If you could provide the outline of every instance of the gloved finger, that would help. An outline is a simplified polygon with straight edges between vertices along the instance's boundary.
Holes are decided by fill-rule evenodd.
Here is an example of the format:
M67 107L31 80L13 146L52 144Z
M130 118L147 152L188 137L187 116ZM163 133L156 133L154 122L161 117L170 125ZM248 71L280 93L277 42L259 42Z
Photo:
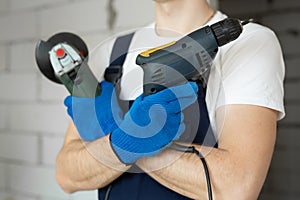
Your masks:
M129 113L132 115L130 115L132 119L137 125L142 126L146 128L157 129L162 128L168 117L168 115L165 109L162 105L158 104L150 105L144 105L144 103L142 101L139 108L133 112Z
M167 104L166 104L165 108L166 108L167 113L178 113L182 111L180 104L177 100L173 101L172 101Z
M175 130L177 126L178 128L178 124L182 123L184 119L184 116L182 112L177 112L179 113L169 114L167 120L165 120L166 122L164 128L172 129L174 128Z
M166 89L165 89L159 92L145 97L144 100L144 101L149 102L155 104L160 104L166 102L172 101L176 99L176 97L174 93L168 88Z
M136 98L133 103L129 111L128 112L131 110L139 109L141 106L146 106L142 104L143 98L144 100L144 95L142 94Z
M134 102L138 102L136 103L143 101L144 97L144 94L143 93L137 97L134 101Z
M70 117L73 118L72 103L72 96L67 96L64 101L64 104L67 108L67 112Z
M191 96L178 98L178 101L180 105L180 111L182 111L191 105L196 102L198 97L196 93L195 95Z
M158 104L154 104L150 109L148 113L147 112L143 112L143 114L145 113L144 117L143 118L145 119L138 119L133 116L132 118L136 120L134 121L142 121L144 122L143 126L151 124L150 123L159 127L163 128L164 126L168 126L172 128L175 127L184 120L184 116L182 112L170 112L168 113L167 109Z
M67 107L72 107L72 96L67 96L64 100L64 105Z
M192 95L194 96L185 97L181 97L175 100L168 103L165 107L168 113L175 113L180 112L187 108L187 107L191 105L197 101L197 94Z
M103 80L105 81L100 82L100 84L102 88L102 90L104 90L111 89L111 91L114 87L114 85L110 82Z
M168 88L170 90L173 92L177 99L182 98L195 96L195 93L196 95L198 91L198 87L196 83L194 82L188 82L188 83L181 85Z
M165 141L170 141L170 142L174 140L178 140L180 136L184 133L186 127L184 123L177 123L176 126L174 126L173 127L174 129L171 131L166 131L164 135ZM174 128L174 127L176 127L176 129Z
M94 102L95 100L95 98L78 97L73 96L69 96L65 98L64 102L65 106L70 107L73 105L71 104L78 105L90 104L90 102Z
M113 94L111 98L110 106L111 112L111 114L113 118L115 121L115 123L120 124L122 122L123 118L123 111L120 109L118 100L115 94ZM98 110L97 108L96 110Z
M145 97L145 101L148 101L154 103L168 102L173 101L179 98L193 96L198 93L198 87L196 83L194 82L188 82L188 83L176 86L171 87L163 90L155 94Z
M178 129L177 134L173 137L173 141L176 140L178 140L180 137L184 132L186 127L184 123L181 123Z

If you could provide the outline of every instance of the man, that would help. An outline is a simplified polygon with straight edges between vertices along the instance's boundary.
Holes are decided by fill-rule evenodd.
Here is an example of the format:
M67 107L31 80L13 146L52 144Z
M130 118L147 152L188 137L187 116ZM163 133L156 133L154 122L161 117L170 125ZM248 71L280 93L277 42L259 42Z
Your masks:
M212 129L218 141L218 149L194 143L193 146L205 155L211 178L214 199L257 199L265 179L270 164L276 137L276 121L284 117L283 94L284 65L280 47L274 33L265 27L252 23L245 27L241 36L235 41L221 48L215 60L209 78L206 101ZM70 193L82 190L91 190L100 188L99 198L124 199L207 199L206 177L200 160L195 154L183 153L167 148L162 148L155 154L142 156L135 160L133 165L147 173L124 173L132 167L124 162L129 157L119 152L118 145L123 146L112 137L119 134L118 128L114 128L97 139L83 143L77 131L78 127L75 120L76 128L73 122L69 126L63 147L57 159L57 181L66 192ZM142 70L134 64L136 55L135 49L154 47L165 43L186 34L205 25L214 23L227 17L220 12L215 12L209 5L206 0L155 0L155 23L143 29L136 31L126 60L124 64L124 74L122 78L120 99L133 100L142 93ZM113 42L109 41L98 53L101 66L108 66L107 52L111 51ZM192 104L192 99L185 107ZM102 74L103 70L97 73Z

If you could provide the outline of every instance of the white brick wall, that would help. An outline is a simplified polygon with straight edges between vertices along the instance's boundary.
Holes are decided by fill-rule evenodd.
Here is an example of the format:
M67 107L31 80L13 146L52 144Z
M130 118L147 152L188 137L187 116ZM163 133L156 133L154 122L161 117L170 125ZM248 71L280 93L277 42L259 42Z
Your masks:
M38 139L36 136L8 133L3 133L5 134L0 134L0 141L5 141L0 146L0 158L6 158L14 160L36 163L38 162L38 152L39 154L38 145Z
M25 131L40 132L41 134L46 133L64 134L65 129L66 130L69 119L65 111L65 106L64 108L62 101L59 105L43 104L19 105L9 106L10 111L8 124L10 129L13 130L21 131L21 130Z
M96 46L102 42L111 35L109 34L111 33L105 32L101 33L103 34L96 33L98 34L94 34L82 35L82 36L84 39L86 43L89 47L89 51L91 56L93 56L92 51L93 53L93 50Z
M70 1L68 0L51 0L53 1L45 0L32 0L28 1L10 0L11 8L12 11L20 11L32 8L40 8L53 5L58 5L62 3L66 3Z
M3 105L0 104L0 130L3 129L5 129L7 125L7 108Z
M52 168L43 167L39 166L27 166L9 165L9 187L14 189L14 191L27 193L38 196L44 196L56 198L66 198L68 195L63 192L57 184L55 178L55 170Z
M1 0L0 3L0 14L5 14L3 13L7 12L9 7L8 6L8 0Z
M37 96L37 82L36 75L34 74L30 74L26 73L26 74L1 73L0 76L0 95L1 93L0 100L3 101L33 101Z
M72 195L71 195L70 199L73 200L93 200L97 199L97 194L94 190L94 192L84 192L76 193Z
M118 13L117 27L118 26L122 27L126 27L141 26L151 22L154 20L154 11L153 13L154 6L153 1L143 0L125 0L127 1L121 0L117 0L115 3ZM134 19L134 23L132 23L132 19ZM127 11L130 10L130 12ZM148 17L151 16L150 18Z
M56 157L61 148L63 144L63 137L43 137L42 142L42 164L54 166L55 164Z
M24 39L29 39L37 35L37 28L36 23L37 25L36 18L36 13L31 12L27 13L19 12L21 13L17 13L1 16L0 21L0 25L1 29L0 34L0 42L7 41L14 41Z
M88 3L84 1L80 1L69 4L63 5L63 6L51 9L51 8L38 13L39 19L40 32L42 36L48 36L58 31L67 31L79 33L85 33L91 31L95 31L100 30L104 31L107 27L106 22L106 18L105 5L106 1L92 0L88 1Z
M107 19L108 13L106 8L108 0L29 0L25 1L15 0L0 0L0 131L0 200L97 200L97 191L78 192L72 195L65 194L56 183L55 176L55 159L62 145L65 133L69 120L63 105L63 100L68 93L63 86L51 82L41 75L35 63L34 50L38 39L46 40L55 33L63 31L73 32L81 36L86 42L90 51L99 43L118 30L130 29L148 23L153 20L153 2L148 0L117 0L115 4L118 14L115 30L111 31L107 30Z
M41 74L39 74L39 79L40 77L39 84L39 100L44 101L57 101L62 102L64 98L68 95L68 91L60 84L55 83L51 81L45 77Z
M7 57L5 49L7 47L4 45L0 45L0 72L4 71L6 67L6 57Z
M5 177L6 179L5 174L5 165L4 164L0 164L0 191L5 188L5 183L6 185L5 180L6 180Z
M0 191L0 199L3 200L37 200L36 198L32 196L30 198L30 194L29 196L25 195L21 195L5 193L3 192L2 194Z
M21 72L29 72L36 71L37 69L35 61L35 50L36 42L27 42L25 43L19 43L11 45L9 54L10 64L11 65L10 69L14 71Z

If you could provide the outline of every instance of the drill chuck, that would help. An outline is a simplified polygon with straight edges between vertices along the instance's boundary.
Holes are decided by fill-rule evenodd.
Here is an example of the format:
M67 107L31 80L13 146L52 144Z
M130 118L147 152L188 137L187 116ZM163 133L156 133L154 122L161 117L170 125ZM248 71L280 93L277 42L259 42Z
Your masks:
M211 29L212 29L219 47L220 47L238 38L240 34L241 34L243 29L243 25L240 20L231 18L228 18L224 20L211 25Z

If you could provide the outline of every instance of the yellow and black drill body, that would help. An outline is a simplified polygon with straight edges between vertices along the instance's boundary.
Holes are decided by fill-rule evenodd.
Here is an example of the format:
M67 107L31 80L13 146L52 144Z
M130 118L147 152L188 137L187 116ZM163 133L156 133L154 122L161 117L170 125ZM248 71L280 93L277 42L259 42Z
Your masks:
M203 76L208 76L212 63L218 51L218 47L222 46L238 38L243 29L243 25L247 24L249 21L242 22L237 19L228 18L218 22L210 26L206 26L191 33L177 41L175 41L165 45L150 49L139 54L136 59L136 64L142 66L144 73L143 85L144 95L147 96L153 94L169 87L186 83L188 81L194 81L206 78Z

